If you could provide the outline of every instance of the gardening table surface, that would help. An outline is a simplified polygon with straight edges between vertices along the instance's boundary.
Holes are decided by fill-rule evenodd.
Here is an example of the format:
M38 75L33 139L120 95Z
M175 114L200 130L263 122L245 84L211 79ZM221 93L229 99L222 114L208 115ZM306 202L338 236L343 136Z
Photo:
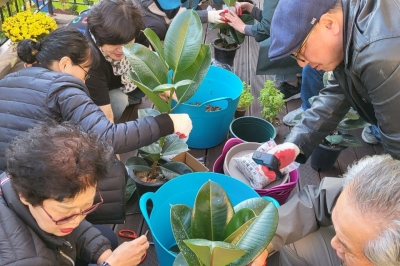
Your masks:
M343 174L346 170L348 165L367 155L382 154L383 148L380 144L376 145L370 145L363 142L363 146L355 148L348 148L342 151L338 159L333 168L329 171L320 173L312 169L310 165L310 159L306 164L300 165L299 172L299 180L297 186L292 194L307 185L318 185L325 176L337 177ZM257 98L266 80L273 80L273 76L255 75L256 66L258 55L258 44L252 37L246 37L245 41L237 51L234 63L234 73L239 76L242 80L251 85L254 97ZM135 231L140 235L144 234L149 228L141 213L138 204L138 198L135 193L127 205L127 215L125 224L113 225L114 229L117 234L120 229L130 229ZM188 152L203 163L211 171L213 165L217 157L220 155L225 142L215 147L207 149L192 149ZM119 122L137 119L137 109L152 107L151 102L145 97L141 104L128 107L125 111ZM139 265L154 266L159 265L153 244L152 244L148 250L146 259ZM281 119L289 112L298 108L301 104L301 99L288 101L279 115ZM210 44L213 39L217 37L217 30L211 30L207 29L207 25L203 25L204 43ZM285 134L289 132L291 128L286 126L282 123L279 127L277 136L275 140L278 144L283 142ZM261 109L256 100L246 114L261 117L260 113ZM272 255L268 260L267 266L276 266L280 264L278 255ZM124 163L127 158L136 154L136 152L121 154L121 159ZM356 137L361 137L362 129L351 131ZM255 2L262 10L263 0L255 0ZM119 237L119 243L130 240ZM147 236L150 242L152 240L152 236L150 231Z

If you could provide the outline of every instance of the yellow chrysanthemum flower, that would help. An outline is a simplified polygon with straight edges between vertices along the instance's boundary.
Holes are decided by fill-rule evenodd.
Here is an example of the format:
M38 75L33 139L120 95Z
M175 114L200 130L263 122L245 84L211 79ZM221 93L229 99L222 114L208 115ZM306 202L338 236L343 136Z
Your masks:
M57 28L57 25L54 19L42 12L35 13L35 14L30 11L23 11L13 16L9 17L4 21L2 25L2 29L5 35L15 44L24 39L30 39L35 41L43 39L49 33Z

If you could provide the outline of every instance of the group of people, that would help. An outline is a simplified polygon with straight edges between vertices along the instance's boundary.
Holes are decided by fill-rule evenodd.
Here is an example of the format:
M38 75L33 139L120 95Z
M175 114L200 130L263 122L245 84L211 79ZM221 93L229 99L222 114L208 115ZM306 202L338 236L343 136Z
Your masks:
M102 0L88 12L83 14L67 27L54 30L41 43L23 39L17 46L18 56L31 66L0 79L0 181L0 225L1 264L12 265L138 265L149 244L145 236L118 246L106 228L90 223L106 223L102 216L114 222L124 220L125 166L114 155L149 145L163 136L176 132L189 135L192 125L188 114L165 114L117 124L118 118L129 103L138 103L144 94L130 82L127 74L133 70L122 53L122 46L131 42L148 43L140 31L150 23L143 18L143 11L130 0ZM400 265L400 195L397 185L400 181L400 130L393 112L399 102L400 58L395 51L400 45L400 19L399 0L382 1L364 0L279 0L261 10L248 3L240 3L242 9L251 13L260 23L250 26L242 25L233 9L225 15L230 25L261 42L257 73L264 74L268 66L276 77L291 86L289 91L299 93L298 74L301 70L296 65L303 67L303 86L307 83L304 78L305 70L321 75L322 71L333 71L327 86L318 89L318 97L302 116L302 120L293 129L286 142L269 151L279 158L281 168L294 161L304 163L321 140L333 130L351 107L376 128L387 155L368 157L354 164L342 178L325 178L319 187L307 186L279 208L279 227L270 247L252 262L252 266L263 265L268 255L281 249L282 265L339 265L342 261L347 265ZM157 7L166 24L183 8L181 1L152 1L148 6ZM221 14L217 11L198 12L203 22L220 22ZM291 65L291 71L277 72L274 63ZM275 173L266 168L265 172L272 177ZM285 98L297 97L292 93Z

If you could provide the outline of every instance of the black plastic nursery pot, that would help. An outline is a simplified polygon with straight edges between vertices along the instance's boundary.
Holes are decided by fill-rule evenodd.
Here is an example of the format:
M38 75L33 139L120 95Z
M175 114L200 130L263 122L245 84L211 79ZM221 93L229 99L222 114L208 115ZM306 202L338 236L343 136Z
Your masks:
M315 170L319 172L323 172L328 171L332 168L340 154L342 150L343 150L347 147L343 147L335 148L329 147L322 144L318 144L320 145L316 148L315 148L311 156L311 167Z
M220 39L216 39L211 43L214 48L214 59L221 63L228 64L229 66L233 66L233 64L236 52L240 47L239 43L238 45L237 43L237 47L230 49L226 49L218 46L217 44L223 41Z
M246 110L247 109L242 110L244 109L236 109L235 111L234 118L237 118L245 116Z
M161 186L167 182L167 180L158 180L155 182L144 182L138 178L137 177L134 173L131 177L134 181L136 185L137 194L139 199L144 194L148 192L156 192Z

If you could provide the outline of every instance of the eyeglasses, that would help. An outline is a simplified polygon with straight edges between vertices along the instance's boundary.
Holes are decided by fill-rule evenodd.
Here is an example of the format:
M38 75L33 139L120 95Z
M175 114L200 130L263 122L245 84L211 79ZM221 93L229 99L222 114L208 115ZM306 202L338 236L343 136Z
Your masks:
M314 24L314 25L302 43L298 49L293 54L289 55L294 59L302 62L305 63L306 61L298 56L300 52L305 45L313 30L318 23L318 22Z
M78 64L77 66L81 68L85 73L84 79L85 81L90 78L90 74L81 66Z
M80 215L84 215L85 216L97 209L103 202L103 199L100 192L98 191L97 191L99 195L100 199L100 202L95 204L79 213L67 216L64 217L58 220L54 220L52 216L46 211L42 205L40 206L52 221L57 225L61 225L73 220L78 216Z

